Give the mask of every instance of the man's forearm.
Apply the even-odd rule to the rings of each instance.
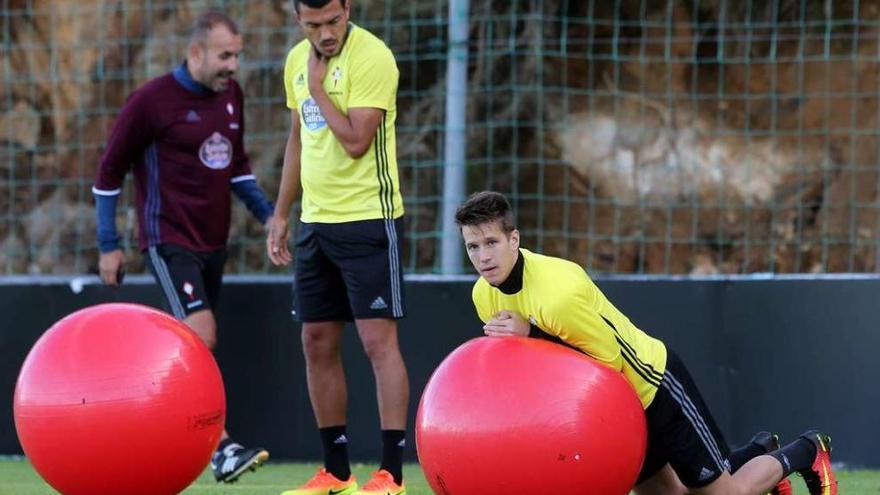
[[[116,229],[116,211],[118,194],[105,194],[93,189],[95,193],[96,208],[97,238],[100,252],[105,253],[119,249],[119,236]]]
[[[275,206],[275,215],[285,218],[289,216],[291,206],[296,198],[300,185],[300,146],[296,144],[291,136],[288,141],[285,151],[281,178],[278,196]]]
[[[349,118],[336,108],[322,87],[311,89],[311,94],[319,108],[331,131],[340,143],[347,149],[358,142],[356,132]]]

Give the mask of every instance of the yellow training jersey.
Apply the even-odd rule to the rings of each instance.
[[[608,300],[579,265],[563,259],[536,254],[521,248],[519,255],[523,257],[522,288],[514,294],[506,294],[480,276],[471,294],[480,319],[487,323],[498,311],[505,310],[516,312],[544,332],[561,340],[614,369],[621,371],[634,387],[644,407],[648,407],[655,395],[666,366],[667,351],[663,343],[640,330]]]
[[[350,109],[368,107],[384,109],[384,115],[370,149],[360,158],[352,159],[334,136],[315,101],[309,93],[307,72],[310,44],[306,38],[290,50],[285,63],[284,82],[288,107],[298,112],[301,126],[301,181],[303,189],[301,218],[303,222],[337,223],[361,220],[401,217],[404,211],[400,193],[396,155],[395,123],[397,112],[396,101],[399,73],[393,54],[382,41],[369,32],[351,23],[348,34],[341,53],[329,60],[323,86],[336,108],[347,115]]]

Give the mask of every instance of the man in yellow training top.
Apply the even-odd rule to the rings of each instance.
[[[648,447],[643,467],[634,490],[638,495],[715,494],[759,495],[791,488],[777,485],[792,472],[799,472],[804,478],[812,495],[837,495],[837,483],[830,465],[830,437],[818,431],[809,431],[785,447],[769,451],[759,448],[760,435],[744,448],[731,452],[715,423],[685,365],[664,343],[640,330],[608,300],[579,265],[563,259],[540,255],[519,247],[519,232],[515,227],[509,202],[500,193],[485,191],[472,195],[456,212],[456,221],[461,229],[469,259],[480,275],[473,289],[473,301],[487,335],[499,337],[517,336],[543,338],[569,346],[622,373],[633,386],[645,409],[648,428]]]
[[[301,323],[309,393],[324,451],[324,467],[308,482],[284,495],[403,495],[402,464],[409,395],[407,371],[399,349],[396,319],[404,317],[403,280],[400,258],[404,209],[399,187],[395,135],[396,101],[399,72],[392,52],[378,37],[349,22],[350,3],[345,0],[294,0],[295,16],[306,37],[291,49],[285,63],[284,84],[291,121],[276,209],[268,224],[267,254],[276,265],[288,264],[293,257],[288,248],[288,215],[302,178],[301,221],[296,247],[294,315]],[[344,322],[353,320],[375,375],[381,423],[382,459],[380,467],[360,489],[350,471],[346,429],[347,391],[340,351]]]

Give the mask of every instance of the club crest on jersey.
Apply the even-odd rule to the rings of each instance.
[[[319,130],[327,125],[326,121],[314,99],[310,97],[302,103],[302,116],[303,122],[306,128],[311,131],[315,131]]]
[[[199,158],[204,165],[212,169],[224,169],[231,163],[232,155],[232,143],[224,136],[218,132],[215,132],[203,142],[199,150]]]

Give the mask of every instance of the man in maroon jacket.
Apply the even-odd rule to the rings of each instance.
[[[118,117],[99,168],[93,189],[97,208],[100,276],[106,284],[119,285],[126,254],[120,249],[115,223],[116,204],[127,172],[133,170],[139,229],[139,245],[163,293],[170,312],[190,326],[211,349],[216,343],[216,323],[213,312],[219,296],[230,224],[231,206],[230,193],[234,192],[262,224],[272,214],[272,208],[251,172],[244,146],[243,92],[233,77],[238,68],[238,57],[242,50],[242,39],[234,22],[223,13],[210,12],[200,16],[193,25],[186,61],[170,73],[152,80],[131,94]],[[224,429],[222,440],[211,461],[216,481],[232,482],[249,469],[254,469],[268,458],[268,452],[260,448],[246,448],[232,441]]]

